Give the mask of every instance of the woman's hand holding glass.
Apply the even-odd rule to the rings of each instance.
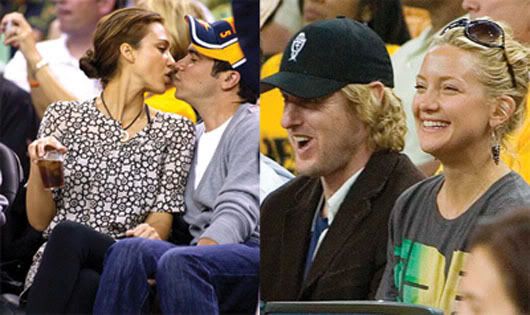
[[[43,137],[36,140],[31,143],[28,147],[28,154],[32,163],[35,163],[45,155],[46,151],[50,151],[52,150],[57,151],[62,154],[64,154],[67,152],[67,148],[58,141],[55,137],[51,136],[46,136],[48,137]]]
[[[36,139],[35,141],[28,146],[28,154],[33,164],[38,166],[41,179],[42,188],[49,190],[64,187],[64,170],[63,166],[64,154],[67,150],[57,139],[52,136]]]

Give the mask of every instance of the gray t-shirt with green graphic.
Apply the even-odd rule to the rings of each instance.
[[[443,175],[429,178],[411,187],[398,198],[394,207],[389,224],[389,242],[386,269],[375,298],[380,299],[427,305],[443,309],[447,315],[454,310],[454,301],[459,299],[457,292],[459,280],[463,273],[464,262],[469,254],[468,245],[468,238],[479,218],[496,215],[508,211],[521,208],[530,208],[530,187],[517,173],[511,172],[497,181],[460,216],[449,220],[441,216],[436,203],[436,196],[444,181]]]

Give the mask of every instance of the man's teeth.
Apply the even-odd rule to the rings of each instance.
[[[423,125],[426,127],[445,127],[449,125],[449,124],[444,122],[438,121],[423,121]]]
[[[306,142],[310,140],[310,138],[305,136],[293,136],[294,140],[299,143],[302,142]]]

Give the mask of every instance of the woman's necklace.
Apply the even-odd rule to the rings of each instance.
[[[145,103],[144,105],[137,115],[127,126],[123,127],[121,131],[120,132],[120,141],[123,143],[127,141],[128,141],[129,137],[127,130],[128,129],[136,122],[143,112],[144,111]],[[118,121],[111,115],[110,111],[107,106],[104,99],[103,92],[102,92],[100,97],[103,105],[111,119]],[[121,121],[120,124],[121,126]]]

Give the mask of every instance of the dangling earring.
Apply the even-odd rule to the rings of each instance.
[[[492,158],[496,165],[498,165],[500,160],[500,145],[496,135],[495,131],[492,131],[492,141],[491,150]]]

